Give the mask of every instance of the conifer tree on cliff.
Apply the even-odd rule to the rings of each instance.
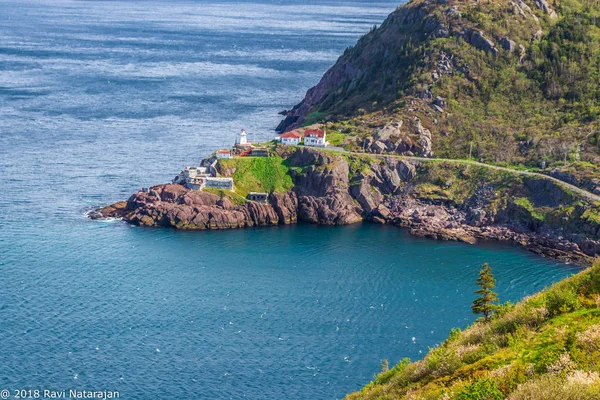
[[[485,321],[489,321],[491,314],[498,308],[497,304],[493,304],[498,301],[498,297],[497,293],[493,291],[496,281],[488,264],[484,263],[482,268],[479,273],[479,277],[477,280],[477,285],[481,288],[473,292],[480,296],[473,301],[472,308],[473,313],[478,314],[483,314]]]

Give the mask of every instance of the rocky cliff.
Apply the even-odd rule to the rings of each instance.
[[[589,257],[600,253],[600,212],[596,205],[589,204],[551,180],[526,177],[476,166],[437,162],[416,162],[390,157],[374,159],[367,156],[339,154],[305,148],[288,148],[280,145],[276,150],[288,168],[294,184],[291,191],[270,193],[267,205],[249,201],[239,202],[233,194],[192,191],[180,185],[171,184],[159,185],[133,195],[127,200],[98,210],[92,217],[120,217],[130,223],[145,226],[162,226],[180,229],[226,229],[288,224],[300,221],[326,225],[345,225],[365,220],[396,225],[410,229],[412,234],[446,240],[458,240],[473,243],[479,239],[509,240],[523,245],[535,251],[585,264]]]
[[[90,216],[94,218],[119,217],[132,224],[143,226],[156,226],[171,227],[179,229],[227,229],[253,227],[295,223],[297,219],[298,202],[294,193],[272,193],[269,197],[269,204],[262,204],[255,202],[247,202],[243,204],[236,204],[227,196],[221,196],[207,192],[191,190],[179,184],[165,184],[154,186],[147,191],[140,191],[131,196],[126,202],[121,202],[100,209]]]

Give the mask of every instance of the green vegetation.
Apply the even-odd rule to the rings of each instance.
[[[357,157],[344,155],[344,157],[348,163],[349,167],[349,179],[357,175],[363,174],[367,175],[370,171],[370,165],[375,161],[372,157],[366,156],[368,155]]]
[[[528,211],[532,212],[534,209],[534,207],[530,200],[526,198],[522,197],[514,199],[514,203],[522,207]]]
[[[330,143],[330,145],[339,147],[343,146],[344,142],[344,139],[348,136],[339,131],[333,130],[327,130],[326,140]]]
[[[459,400],[503,400],[505,395],[499,390],[498,385],[493,379],[476,379],[473,383],[462,388],[457,394],[456,398]]]
[[[485,323],[489,321],[490,317],[498,307],[495,303],[498,301],[498,297],[497,293],[493,291],[496,281],[492,273],[490,266],[486,263],[485,263],[480,271],[477,281],[477,285],[481,288],[475,291],[475,294],[480,295],[473,301],[472,310],[474,314],[483,314]]]
[[[532,0],[524,0],[521,14],[511,0],[469,2],[465,1],[444,2],[413,0],[390,15],[382,25],[363,36],[354,47],[348,48],[332,69],[324,95],[313,105],[307,116],[307,123],[332,121],[334,129],[350,137],[364,137],[388,122],[402,120],[407,134],[413,136],[415,116],[433,133],[433,152],[439,157],[466,158],[472,143],[474,159],[516,167],[541,168],[544,161],[546,168],[562,167],[583,181],[599,177],[600,152],[600,3],[596,0],[559,0],[547,2],[555,10],[548,14]],[[471,31],[481,31],[497,50],[486,50],[469,43]],[[444,113],[436,112],[429,106],[437,95],[445,99]],[[505,50],[501,44],[506,37],[512,41],[512,50]]]
[[[378,374],[371,383],[359,392],[349,395],[348,399],[505,399],[514,400],[595,399],[600,398],[600,261],[591,268],[564,280],[543,291],[516,304],[508,303],[500,307],[491,317],[489,322],[479,321],[463,331],[454,328],[447,340],[438,347],[432,349],[424,359],[413,363],[403,360],[389,371]]]
[[[519,197],[514,199],[514,203],[521,208],[527,212],[529,216],[535,219],[542,221],[546,218],[545,214],[537,209],[528,198],[523,197]]]
[[[313,124],[313,123],[318,121],[322,119],[325,115],[325,113],[321,112],[312,112],[306,116],[306,122],[302,125],[304,126],[308,126]]]
[[[582,216],[582,219],[598,224],[600,224],[600,214],[598,209],[588,208],[590,209],[586,209]]]
[[[276,156],[269,157],[243,157],[219,160],[218,167],[219,172],[223,175],[233,177],[236,193],[245,198],[250,191],[266,192],[283,192],[288,191],[292,188],[293,184],[289,169],[285,164],[283,158]]]
[[[498,197],[513,195],[517,193],[524,194],[523,182],[521,177],[515,174],[503,171],[494,170],[481,166],[440,161],[423,163],[418,167],[415,183],[415,190],[423,199],[434,198],[451,201],[458,205],[462,204],[472,196],[480,185],[487,184],[494,187]]]

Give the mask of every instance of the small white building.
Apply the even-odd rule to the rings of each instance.
[[[193,178],[189,178],[184,185],[188,188],[192,190],[201,190],[205,187],[206,183],[206,179],[208,179],[208,177],[195,177]]]
[[[280,140],[282,144],[287,145],[297,145],[299,144],[301,139],[301,135],[297,133],[293,132],[288,132],[280,135]]]
[[[205,179],[205,187],[207,188],[211,188],[228,190],[233,191],[234,188],[233,183],[233,178],[211,177],[209,177]]]
[[[201,190],[205,188],[212,188],[230,190],[234,190],[233,178],[228,178],[216,177],[211,173],[207,167],[186,167],[171,181],[176,184],[180,184],[192,190]]]
[[[326,147],[328,143],[326,140],[326,131],[323,129],[306,129],[304,133],[304,143],[306,146],[321,147]]]
[[[184,185],[190,189],[195,190],[201,190],[205,185],[205,179],[212,176],[206,167],[196,166],[189,166],[185,168],[173,179],[172,183]]]
[[[221,150],[217,150],[216,155],[217,159],[227,159],[232,158],[231,154],[231,150],[227,149],[219,149]]]
[[[198,178],[207,177],[211,175],[206,167],[194,166],[190,166],[186,167],[173,179],[172,183],[180,184],[185,185],[192,179]]]
[[[268,198],[268,193],[264,192],[250,192],[247,196],[247,200],[257,202],[263,204],[267,204]]]

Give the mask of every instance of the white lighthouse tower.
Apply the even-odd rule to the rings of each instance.
[[[236,144],[240,146],[246,146],[248,145],[247,138],[247,134],[245,130],[246,129],[242,129],[237,139],[236,140]]]

